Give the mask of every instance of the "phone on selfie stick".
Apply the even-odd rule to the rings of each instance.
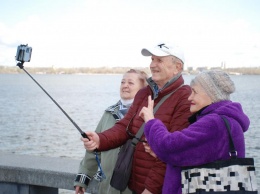
[[[31,77],[34,82],[41,88],[58,107],[72,123],[77,129],[80,133],[83,138],[85,138],[89,139],[88,137],[80,128],[70,117],[62,108],[48,93],[31,75],[25,70],[23,65],[25,61],[26,62],[30,62],[32,51],[32,47],[29,47],[27,43],[26,45],[19,45],[17,48],[16,59],[17,63],[18,61],[17,66],[21,69],[30,77]]]

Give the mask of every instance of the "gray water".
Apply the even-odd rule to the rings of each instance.
[[[11,153],[20,154],[81,159],[84,155],[84,150],[80,138],[81,137],[78,131],[62,112],[36,84],[27,74],[0,74],[0,150]],[[119,86],[122,75],[34,75],[33,76],[78,125],[83,131],[94,130],[105,108],[115,103],[119,98]],[[249,117],[251,121],[250,128],[245,134],[246,142],[246,149],[247,157],[254,157],[257,170],[258,186],[260,189],[260,147],[259,143],[260,135],[260,76],[253,76],[241,75],[239,76],[231,76],[236,85],[236,91],[232,96],[232,101],[237,101],[241,103],[245,112]],[[195,76],[191,75],[184,75],[185,82],[189,84],[190,80]]]

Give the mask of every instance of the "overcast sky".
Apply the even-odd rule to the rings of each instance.
[[[24,64],[28,66],[39,67],[45,66],[66,67],[112,67],[116,66],[147,67],[150,63],[150,57],[142,57],[141,49],[165,40],[177,43],[184,48],[185,56],[185,67],[207,66],[212,67],[220,66],[223,61],[227,67],[253,67],[260,66],[260,0],[254,0],[126,0],[0,0],[0,66],[16,66],[15,58],[17,46],[21,44],[27,44],[33,48],[31,62]]]

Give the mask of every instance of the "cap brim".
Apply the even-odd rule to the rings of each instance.
[[[154,55],[155,56],[168,56],[170,55],[160,50],[155,48],[151,49],[149,49],[149,50],[145,48],[141,50],[142,55],[145,56],[150,56]]]

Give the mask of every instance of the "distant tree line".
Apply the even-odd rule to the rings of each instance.
[[[38,68],[32,67],[26,67],[25,69],[29,72],[33,74],[122,74],[131,69],[134,67],[109,67],[104,67],[92,68],[88,67],[72,68],[62,68],[42,67],[36,67]],[[22,73],[23,71],[18,67],[14,67],[0,66],[0,73]],[[136,67],[133,69],[136,69],[144,71],[149,74],[150,71],[149,68],[136,68]]]
[[[133,68],[134,67],[104,67],[92,68],[88,67],[70,68],[64,68],[44,67],[26,67],[26,69],[29,73],[36,74],[122,74],[124,73],[128,70]],[[256,67],[252,68],[253,67],[247,67],[249,68],[243,67],[245,68],[227,68],[223,70],[232,74],[233,73],[249,75],[260,75],[260,67]],[[22,71],[19,67],[1,66],[0,67],[0,73],[4,74],[13,73],[23,73],[23,69]],[[146,72],[149,76],[150,72],[150,71],[149,67],[144,68],[140,67],[134,68],[136,69],[141,70]],[[186,70],[185,73],[196,74],[200,71],[199,70],[195,70],[189,71],[191,70]]]
[[[232,73],[240,73],[244,75],[260,75],[260,67],[256,67],[254,68],[230,68],[226,69],[227,72]]]

